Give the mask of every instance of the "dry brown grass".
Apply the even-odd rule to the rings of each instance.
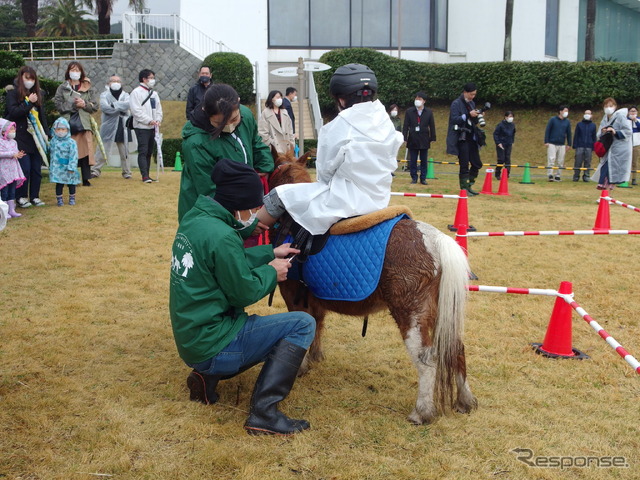
[[[470,384],[479,401],[479,409],[470,415],[450,415],[429,426],[412,426],[404,419],[414,405],[418,382],[391,316],[382,313],[371,318],[367,337],[360,338],[361,319],[330,315],[325,340],[327,359],[298,381],[282,409],[293,416],[309,419],[313,429],[291,439],[249,437],[242,429],[257,368],[220,384],[221,402],[211,407],[189,402],[185,382],[189,369],[178,358],[172,337],[167,308],[170,249],[175,231],[179,173],[166,172],[155,185],[123,180],[117,171],[109,170],[89,188],[79,188],[77,207],[54,207],[53,185],[43,185],[44,208],[32,208],[0,234],[2,258],[0,302],[0,477],[11,479],[407,479],[445,478],[452,479],[573,479],[632,478],[638,467],[638,403],[640,391],[638,375],[575,314],[573,345],[592,356],[587,361],[551,360],[535,355],[527,344],[542,341],[554,302],[548,297],[471,293],[465,330]],[[469,239],[470,259],[480,284],[554,289],[564,280],[573,282],[576,300],[636,357],[640,357],[637,314],[640,304],[634,288],[640,257],[637,236]],[[550,184],[537,179],[537,185],[510,184],[511,197],[477,197],[469,200],[470,220],[479,230],[534,229],[588,229],[594,225],[598,194],[593,184],[565,182]],[[515,459],[512,448],[531,448],[537,456],[625,456],[630,469],[532,468]],[[416,217],[443,229],[454,220],[455,200],[393,198],[393,203],[409,205]],[[403,172],[394,179],[394,191],[457,193],[455,166],[435,168],[439,178],[418,189]],[[640,229],[640,214],[612,205],[612,228]],[[284,310],[278,294],[272,308],[263,301],[248,310],[265,314]],[[640,188],[613,192],[625,202],[640,205]]]

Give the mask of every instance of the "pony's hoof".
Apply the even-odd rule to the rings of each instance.
[[[437,417],[435,414],[427,414],[423,415],[419,413],[415,408],[407,418],[407,420],[411,423],[415,425],[419,425],[428,424],[434,423]]]
[[[477,409],[478,404],[477,400],[475,396],[471,395],[470,399],[465,399],[464,401],[458,400],[454,406],[454,410],[459,413],[468,414],[473,410]]]

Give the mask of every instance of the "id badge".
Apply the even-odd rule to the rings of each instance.
[[[416,126],[415,129],[416,132],[420,132],[420,126]]]

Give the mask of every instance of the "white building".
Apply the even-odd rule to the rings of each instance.
[[[181,18],[217,41],[221,41],[234,51],[244,55],[259,66],[260,90],[268,92],[270,80],[266,72],[281,66],[294,64],[298,58],[317,60],[326,51],[337,48],[356,47],[371,47],[393,56],[424,62],[478,62],[503,60],[506,0],[189,0],[181,0],[180,11]],[[512,29],[512,61],[577,61],[583,59],[586,18],[586,0],[515,0]],[[623,61],[640,61],[640,43],[636,40],[640,27],[640,0],[598,0],[596,27],[596,57]]]

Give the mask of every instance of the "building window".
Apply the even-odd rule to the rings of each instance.
[[[558,40],[559,18],[559,0],[546,0],[546,18],[545,49],[545,56],[558,57]]]
[[[273,48],[315,48],[320,49],[354,47],[367,47],[381,49],[398,49],[398,40],[402,49],[430,49],[446,51],[447,45],[447,19],[448,0],[356,0],[268,0],[269,14],[268,20],[269,34],[269,46]],[[401,4],[400,21],[397,14]],[[402,35],[398,38],[398,27]]]

